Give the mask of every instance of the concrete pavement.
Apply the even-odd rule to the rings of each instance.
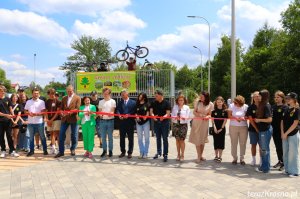
[[[129,160],[125,158],[119,159],[119,138],[116,130],[114,138],[114,154],[113,158],[100,159],[101,150],[95,146],[94,159],[82,158],[83,151],[82,145],[80,141],[76,157],[66,156],[57,160],[50,157],[45,158],[40,155],[30,158],[25,157],[0,159],[0,198],[78,198],[300,198],[300,178],[290,178],[275,170],[268,174],[256,173],[254,167],[249,165],[251,159],[250,144],[247,145],[246,158],[246,166],[231,164],[232,159],[230,153],[230,137],[226,135],[226,147],[223,156],[223,163],[217,163],[212,160],[214,156],[212,136],[209,136],[209,142],[205,148],[206,161],[199,164],[195,163],[196,151],[194,146],[186,140],[185,162],[179,162],[175,160],[176,156],[175,138],[169,138],[169,161],[165,164],[162,159],[154,160],[150,158],[141,160],[137,158],[139,154],[136,134],[133,158]],[[156,143],[155,138],[151,136],[150,149],[150,157],[156,153]],[[272,165],[277,162],[273,141],[271,141]],[[96,137],[95,142],[97,147],[99,142]],[[20,162],[24,162],[23,166]]]

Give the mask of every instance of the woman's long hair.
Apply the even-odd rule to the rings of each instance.
[[[224,98],[222,96],[218,96],[215,100],[214,105],[214,109],[217,110],[218,108],[217,104],[217,100],[221,100],[223,102],[222,109],[222,110],[226,110],[227,108]]]
[[[148,98],[146,94],[146,93],[143,92],[139,94],[137,98],[136,104],[139,105],[140,105],[140,101],[139,98],[141,95],[143,99],[145,104],[149,103],[148,102]]]
[[[204,107],[205,106],[209,105],[210,99],[210,94],[208,92],[204,91],[203,91],[199,94],[202,95],[203,95],[205,99],[203,103]],[[200,99],[200,95],[198,99],[199,101]]]
[[[263,118],[264,116],[264,111],[265,107],[269,102],[269,97],[270,95],[268,90],[264,89],[259,92],[259,93],[261,96],[261,100],[258,106],[256,114],[257,118]]]

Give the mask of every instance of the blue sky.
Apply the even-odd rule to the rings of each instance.
[[[180,67],[186,64],[192,67],[197,66],[200,62],[199,52],[191,46],[197,45],[202,51],[204,61],[208,59],[208,27],[203,19],[186,18],[190,14],[204,17],[211,23],[211,59],[217,50],[221,35],[230,33],[230,7],[231,0],[109,0],[65,0],[61,1],[53,0],[0,0],[0,67],[6,70],[7,76],[14,83],[18,83],[22,85],[27,85],[33,80],[34,56],[36,52],[36,82],[43,86],[52,80],[64,82],[63,71],[58,70],[58,66],[62,65],[73,52],[69,44],[83,34],[95,37],[107,37],[110,41],[113,54],[125,46],[127,39],[131,46],[140,45],[148,46],[150,52],[147,59],[152,62],[163,60],[168,61]],[[236,15],[237,37],[241,39],[243,45],[246,49],[251,43],[256,31],[266,22],[275,27],[280,29],[280,13],[286,9],[291,0],[236,0]],[[143,63],[143,58],[137,61]]]

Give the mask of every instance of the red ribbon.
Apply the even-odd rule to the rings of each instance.
[[[227,120],[235,120],[242,121],[251,120],[248,118],[244,118],[244,119],[232,117],[230,118],[220,118],[208,117],[210,118],[204,117],[189,117],[187,118],[175,116],[169,116],[165,117],[161,116],[149,116],[137,115],[123,114],[119,114],[103,112],[90,112],[90,113],[98,115],[103,115],[120,117],[135,118],[140,118],[159,119],[174,119],[178,120],[182,119],[189,120]],[[65,110],[63,111],[54,111],[48,112],[34,113],[37,114],[56,114],[54,113],[65,114],[75,113],[84,112],[88,112],[90,111],[74,110]],[[22,114],[19,116],[29,116],[29,114]],[[16,115],[15,115],[14,118],[18,116]]]

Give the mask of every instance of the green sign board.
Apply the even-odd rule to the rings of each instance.
[[[77,93],[88,93],[92,91],[102,92],[102,89],[106,87],[111,89],[113,93],[114,92],[119,92],[123,90],[123,89],[127,89],[128,92],[136,92],[136,76],[135,72],[127,71],[118,71],[114,72],[80,72],[76,74],[76,79]]]

